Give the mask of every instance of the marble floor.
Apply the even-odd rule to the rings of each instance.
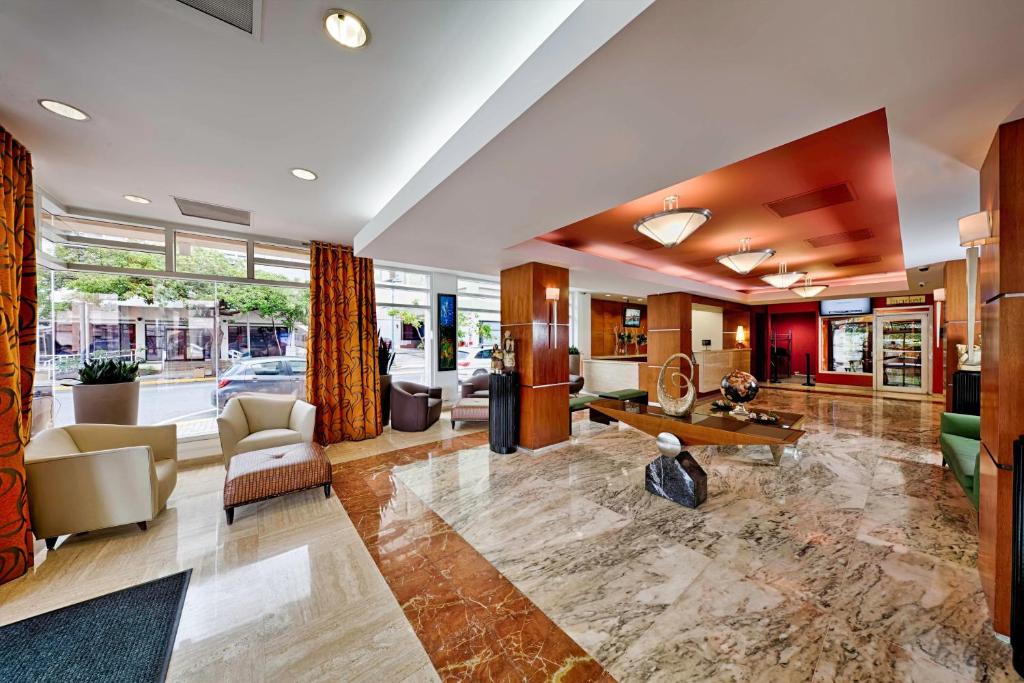
[[[573,444],[539,455],[495,456],[483,445],[404,464],[392,462],[391,476],[406,499],[410,491],[615,678],[621,681],[674,680],[1016,680],[1009,667],[1009,649],[992,634],[976,571],[976,516],[935,449],[939,406],[917,402],[767,391],[758,405],[807,414],[806,437],[774,467],[767,447],[689,449],[709,473],[709,502],[691,511],[643,491],[644,465],[657,454],[652,438],[630,429],[578,423]],[[385,504],[381,523],[385,528],[411,516]]]
[[[0,625],[189,567],[194,570],[171,663],[171,680],[325,680],[368,681],[472,680],[647,681],[1014,680],[1007,647],[991,633],[976,570],[976,517],[936,450],[938,404],[765,389],[756,405],[806,414],[806,437],[775,468],[767,447],[689,449],[709,473],[709,501],[692,511],[643,491],[643,468],[657,453],[652,438],[627,428],[576,421],[572,443],[538,454],[490,454],[484,431],[435,426],[436,434],[405,435],[331,448],[335,497],[311,491],[242,508],[229,528],[221,512],[222,467],[184,470],[167,510],[143,533],[126,528],[67,538],[51,553],[38,543],[36,567],[28,576],[0,587]]]

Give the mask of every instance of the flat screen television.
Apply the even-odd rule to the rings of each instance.
[[[860,315],[871,314],[873,310],[871,298],[866,297],[864,298],[856,298],[823,300],[819,302],[820,309],[819,310],[821,316],[837,316]]]
[[[639,308],[626,306],[624,313],[624,326],[628,328],[637,328],[641,326],[641,309]]]

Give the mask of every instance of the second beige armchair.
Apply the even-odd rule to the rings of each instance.
[[[316,411],[315,406],[289,396],[265,396],[254,394],[235,396],[229,400],[217,420],[224,463],[226,467],[233,456],[239,453],[292,444],[312,442]]]

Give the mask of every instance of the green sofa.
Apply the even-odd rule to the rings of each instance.
[[[946,412],[942,414],[940,426],[940,446],[945,464],[949,466],[973,506],[977,508],[979,503],[980,429],[980,418],[977,416]]]

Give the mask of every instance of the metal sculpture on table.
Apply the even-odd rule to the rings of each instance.
[[[660,370],[657,383],[657,393],[658,401],[663,412],[668,415],[679,417],[684,417],[692,413],[697,394],[696,390],[693,384],[694,364],[692,359],[686,353],[678,353],[669,357]],[[684,375],[671,365],[677,359],[685,359],[689,365],[689,375]],[[685,382],[685,389],[682,396],[678,398],[672,395],[673,389],[682,389]],[[670,386],[668,382],[672,382],[675,386]],[[671,375],[666,376],[671,370]]]

